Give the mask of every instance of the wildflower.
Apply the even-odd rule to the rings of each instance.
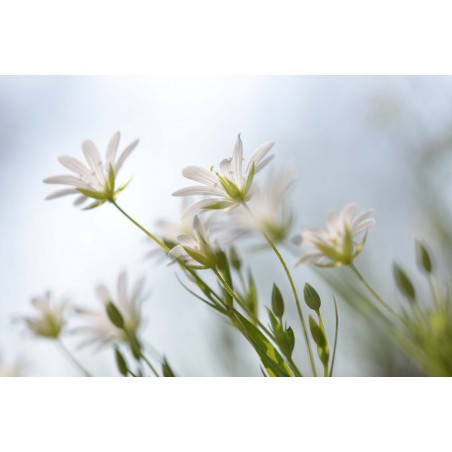
[[[128,334],[132,335],[136,335],[142,323],[141,312],[141,306],[143,298],[144,283],[144,279],[138,280],[131,291],[128,291],[127,276],[126,272],[121,272],[118,277],[117,284],[117,291],[116,296],[112,296],[106,285],[100,284],[94,289],[104,309],[94,310],[82,308],[77,308],[76,312],[82,315],[85,320],[85,324],[78,327],[73,331],[83,333],[87,337],[81,344],[86,345],[96,343],[102,346],[115,341],[126,341],[129,339]],[[119,311],[124,323],[124,327],[120,328],[112,323],[107,312],[108,304],[113,304],[117,311]]]
[[[302,231],[302,234],[295,238],[296,242],[314,249],[302,256],[296,261],[295,266],[305,263],[305,264],[323,267],[339,266],[352,264],[355,257],[361,252],[364,245],[368,229],[372,227],[375,223],[375,219],[371,218],[373,210],[367,210],[354,218],[357,205],[351,202],[343,209],[341,213],[331,212],[327,215],[326,222],[327,230],[311,229],[307,228]],[[366,233],[359,243],[354,239],[362,233]]]
[[[79,194],[73,205],[78,205],[83,203],[89,198],[97,200],[87,208],[94,208],[108,201],[113,202],[117,195],[127,186],[128,182],[116,189],[116,177],[124,162],[138,144],[138,139],[127,146],[116,161],[116,153],[119,145],[120,133],[116,132],[111,138],[106,151],[105,162],[103,162],[100,154],[95,144],[90,140],[83,141],[81,147],[89,166],[87,166],[75,158],[68,156],[60,156],[58,159],[61,164],[76,175],[69,175],[55,176],[44,179],[45,183],[51,184],[68,185],[72,187],[56,191],[45,198],[52,199],[68,195]]]
[[[250,206],[252,213],[245,209],[238,209],[233,211],[233,216],[229,219],[228,224],[229,241],[244,235],[262,233],[270,237],[273,242],[281,242],[286,238],[290,231],[293,224],[293,214],[288,205],[287,200],[287,195],[294,179],[294,172],[292,167],[287,167],[270,176],[265,183],[263,188],[257,186],[253,195],[253,200]]]
[[[217,247],[209,243],[209,231],[200,221],[197,215],[195,217],[193,223],[194,236],[184,233],[177,236],[178,245],[171,249],[169,256],[175,259],[180,259],[185,262],[188,266],[199,267],[199,263],[204,268],[210,268],[216,266],[217,254]]]
[[[204,168],[195,166],[190,166],[183,169],[182,174],[188,179],[198,182],[203,185],[194,186],[180,189],[173,193],[174,196],[183,196],[200,195],[209,197],[195,203],[190,209],[195,212],[201,209],[231,209],[238,204],[249,200],[251,196],[250,190],[253,182],[254,175],[266,166],[273,157],[267,155],[274,144],[273,142],[266,142],[257,148],[250,158],[244,173],[242,169],[243,159],[243,148],[241,139],[239,133],[234,147],[232,158],[222,160],[220,164],[220,172],[214,172],[212,167],[208,170]]]
[[[55,339],[59,337],[66,323],[65,316],[68,306],[68,301],[64,299],[56,303],[55,303],[52,295],[50,291],[48,291],[42,296],[32,298],[31,302],[36,311],[36,316],[24,316],[18,317],[14,320],[24,322],[26,326],[34,335],[51,339]]]

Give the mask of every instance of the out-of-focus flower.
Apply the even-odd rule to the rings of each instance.
[[[263,187],[256,187],[250,207],[252,213],[246,209],[236,209],[231,213],[231,217],[227,219],[228,223],[228,227],[224,228],[229,236],[224,238],[229,241],[238,237],[250,234],[258,234],[262,233],[270,237],[273,242],[282,242],[288,235],[293,224],[293,214],[287,201],[287,196],[294,179],[294,172],[293,167],[287,167],[271,175],[265,182]]]
[[[210,243],[209,238],[209,231],[201,222],[197,216],[195,216],[193,223],[194,236],[184,233],[177,236],[178,245],[177,245],[170,251],[169,256],[175,259],[180,259],[185,262],[187,266],[199,267],[199,265],[206,268],[210,268],[215,266],[217,258],[217,246]]]
[[[5,377],[19,377],[24,376],[23,373],[23,367],[20,363],[16,362],[15,363],[7,362],[5,358],[1,352],[0,355],[0,378]]]
[[[232,158],[222,160],[220,164],[220,172],[214,172],[213,166],[208,170],[204,168],[195,166],[190,166],[183,169],[182,174],[188,179],[198,182],[203,185],[194,186],[180,189],[173,193],[174,196],[188,196],[197,195],[208,196],[208,198],[203,199],[191,206],[190,210],[196,212],[202,209],[230,209],[238,204],[249,200],[251,196],[251,189],[254,175],[266,166],[273,156],[268,154],[274,143],[272,142],[267,142],[258,147],[251,156],[247,165],[245,172],[243,172],[242,166],[244,158],[242,142],[239,134],[233,150],[233,154]]]
[[[14,320],[21,322],[24,322],[26,326],[34,335],[47,338],[54,339],[58,338],[66,324],[66,320],[65,318],[69,303],[67,299],[63,299],[55,302],[53,297],[50,291],[48,291],[42,296],[32,298],[31,302],[36,311],[35,316],[24,316],[18,317]]]
[[[50,184],[68,185],[73,188],[59,190],[47,196],[46,199],[52,199],[68,195],[77,194],[79,195],[73,204],[78,205],[83,203],[89,198],[97,200],[87,208],[94,208],[108,201],[114,201],[119,193],[127,186],[128,182],[116,189],[116,177],[124,162],[139,143],[137,139],[127,146],[116,161],[116,155],[119,143],[120,133],[116,132],[111,138],[106,150],[105,163],[102,159],[99,151],[94,143],[90,140],[84,140],[81,146],[88,165],[87,166],[78,160],[70,156],[62,156],[58,158],[59,162],[76,175],[65,175],[46,178],[43,182]]]
[[[144,278],[138,280],[130,291],[128,291],[127,276],[126,272],[121,272],[118,277],[117,284],[117,291],[114,297],[104,284],[99,284],[95,290],[103,308],[98,310],[92,310],[78,307],[75,311],[83,317],[83,324],[73,329],[73,331],[85,336],[85,340],[81,344],[82,346],[92,344],[105,345],[112,342],[129,340],[127,334],[136,335],[142,323],[141,310],[142,301],[144,297],[143,293],[144,289]],[[124,328],[119,328],[113,324],[107,312],[107,305],[112,303],[119,312],[124,322]]]
[[[350,203],[338,214],[335,212],[331,212],[327,215],[326,222],[326,230],[305,228],[300,235],[293,240],[312,249],[297,260],[295,265],[305,264],[323,267],[350,265],[354,259],[361,251],[364,245],[368,229],[372,227],[375,223],[375,219],[371,217],[373,210],[367,210],[355,217],[355,213],[357,207],[355,203]],[[356,237],[364,233],[364,236],[361,241],[355,241]]]

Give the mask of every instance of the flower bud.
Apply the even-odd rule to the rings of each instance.
[[[107,315],[109,319],[116,327],[120,329],[124,329],[124,325],[125,326],[123,317],[115,305],[110,301],[108,301],[105,306]]]
[[[283,318],[282,317],[284,313],[284,303],[283,298],[280,291],[278,287],[274,284],[273,287],[271,304],[272,302],[272,310],[275,315],[279,318]]]
[[[393,268],[394,275],[397,285],[399,289],[402,293],[410,302],[414,302],[416,297],[415,289],[411,281],[405,272],[398,264],[394,263]]]
[[[429,254],[427,250],[424,245],[420,242],[416,240],[416,250],[418,265],[420,269],[429,274],[432,272],[432,262]]]
[[[303,294],[306,305],[311,309],[315,311],[319,310],[321,305],[321,301],[320,297],[317,292],[310,284],[306,283],[303,290]]]

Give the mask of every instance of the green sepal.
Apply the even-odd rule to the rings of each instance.
[[[176,376],[169,364],[166,358],[167,357],[163,357],[162,366],[162,373],[164,377],[176,377]]]
[[[204,207],[204,209],[220,210],[225,209],[232,206],[234,203],[230,201],[220,201],[215,203],[214,203]]]
[[[433,268],[432,267],[432,259],[431,261],[430,255],[426,248],[421,242],[417,241],[416,242],[416,251],[418,264],[419,268],[428,274],[432,272]]]
[[[234,246],[231,246],[229,252],[229,259],[232,266],[236,271],[240,271],[241,267],[241,260]]]
[[[109,319],[113,325],[120,329],[124,329],[125,323],[122,315],[116,306],[110,301],[108,301],[105,306],[107,315]]]
[[[115,359],[118,369],[122,376],[126,377],[128,374],[128,367],[125,359],[117,346],[114,350],[115,352]]]
[[[105,201],[109,199],[110,197],[110,195],[103,192],[98,192],[84,189],[78,188],[77,190],[81,193],[87,197],[92,198],[99,200],[103,200]]]
[[[415,289],[411,281],[405,272],[398,264],[394,263],[393,268],[394,276],[398,287],[401,292],[410,302],[414,302],[416,297]]]
[[[250,171],[246,180],[243,190],[244,193],[247,194],[251,186],[255,173],[255,164],[253,163]]]

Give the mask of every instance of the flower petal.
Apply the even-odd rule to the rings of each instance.
[[[219,182],[217,176],[213,173],[204,168],[197,166],[187,166],[182,171],[182,175],[188,179],[208,185],[218,186]]]
[[[114,168],[115,160],[120,138],[120,133],[118,130],[111,138],[107,147],[106,156],[106,170],[109,171],[110,165]]]
[[[247,167],[246,171],[249,172],[253,164],[255,165],[255,171],[258,171],[259,164],[275,144],[273,141],[269,141],[262,144],[256,149],[250,157]],[[267,162],[268,163],[269,159]]]
[[[136,147],[139,142],[138,138],[131,143],[127,146],[118,159],[116,163],[114,168],[115,174],[117,174],[122,166],[125,160],[129,157],[132,152]]]
[[[74,188],[70,188],[68,189],[64,189],[56,191],[48,195],[45,199],[48,200],[55,199],[64,196],[80,193]]]

